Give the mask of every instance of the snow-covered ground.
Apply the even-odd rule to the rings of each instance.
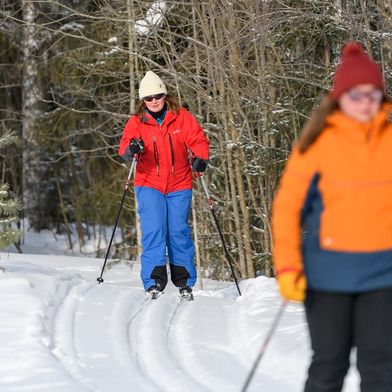
[[[35,254],[0,253],[0,298],[0,392],[29,391],[72,392],[87,391],[120,392],[124,391],[147,392],[239,392],[269,329],[282,303],[277,291],[275,280],[261,277],[240,282],[243,296],[238,298],[234,284],[203,279],[204,290],[196,290],[194,302],[180,302],[175,288],[170,283],[165,294],[152,302],[142,290],[139,278],[140,263],[118,263],[104,273],[105,282],[100,285],[95,284],[102,265],[102,259]],[[302,305],[289,304],[260,364],[248,391],[298,392],[302,390],[310,355],[309,343]],[[357,373],[351,369],[344,391],[355,392],[359,390]]]

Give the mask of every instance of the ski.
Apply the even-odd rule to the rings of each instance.
[[[155,300],[159,298],[163,293],[162,291],[151,291],[149,292],[151,299],[151,300]]]
[[[152,300],[155,300],[159,298],[159,296],[163,294],[163,292],[161,289],[160,285],[156,284],[158,285],[154,285],[148,288],[147,292]]]
[[[182,302],[185,301],[194,301],[194,297],[193,294],[189,294],[191,295],[183,296],[180,295],[180,298]]]
[[[179,289],[179,294],[181,301],[193,301],[194,299],[193,293],[192,292],[192,288],[187,286]]]

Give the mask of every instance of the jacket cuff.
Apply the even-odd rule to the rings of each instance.
[[[132,161],[133,159],[133,155],[130,151],[128,146],[127,148],[126,148],[124,153],[120,155],[123,160],[128,161]]]

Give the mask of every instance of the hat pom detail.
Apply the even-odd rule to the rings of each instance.
[[[362,46],[362,45],[357,42],[350,42],[343,47],[342,52],[342,57],[354,55],[359,55],[364,54],[364,50]]]

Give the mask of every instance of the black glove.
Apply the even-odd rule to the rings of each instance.
[[[142,139],[132,139],[129,145],[129,150],[132,155],[142,153],[144,149],[144,143]]]
[[[206,169],[209,161],[201,158],[195,157],[192,162],[192,170],[196,172],[204,172]]]

